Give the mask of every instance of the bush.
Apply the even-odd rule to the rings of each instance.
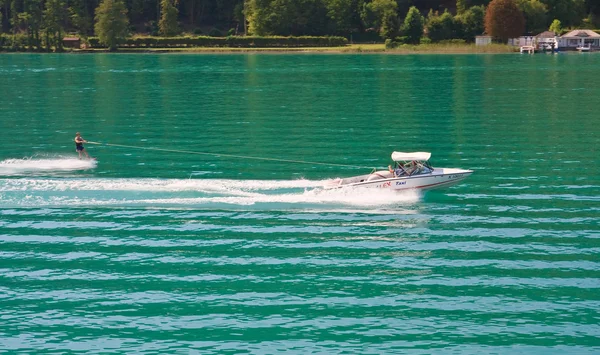
[[[272,36],[266,37],[254,36],[239,36],[219,37],[197,36],[195,37],[141,37],[129,38],[123,41],[121,45],[124,47],[135,48],[166,48],[189,47],[228,47],[251,48],[275,48],[304,47],[330,47],[347,45],[348,41],[343,37],[324,37],[308,36],[294,37]],[[105,45],[100,44],[97,37],[89,37],[89,43],[91,48],[105,48]]]
[[[230,28],[227,33],[227,36],[235,36],[236,32],[237,31],[233,28]]]
[[[27,35],[23,34],[11,35],[13,34],[0,34],[0,50],[23,51],[29,48],[29,39]]]
[[[144,27],[145,32],[149,33],[154,36],[157,35],[158,35],[159,30],[158,25],[156,21],[149,21]]]
[[[421,43],[422,44],[431,44],[432,42],[432,40],[428,37],[423,37],[422,36],[420,44]]]
[[[399,36],[401,37],[396,37],[396,39],[394,41],[398,44],[404,44],[408,43],[408,37],[406,36]]]
[[[441,44],[446,44],[459,45],[466,44],[466,41],[463,39],[447,39],[449,40],[445,40],[438,42]]]
[[[211,37],[222,37],[222,33],[216,28],[212,28],[209,32],[208,36],[209,35]]]
[[[193,33],[196,35],[200,35],[202,34],[202,30],[199,28],[195,28],[197,29],[194,29]]]

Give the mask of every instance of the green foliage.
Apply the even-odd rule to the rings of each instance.
[[[99,41],[108,47],[112,51],[116,50],[118,45],[119,41],[125,38],[127,34],[127,30],[129,23],[127,16],[127,10],[123,1],[124,0],[102,0],[96,10],[96,16],[95,31],[98,37]]]
[[[428,17],[426,29],[427,29],[428,37],[433,43],[438,42],[442,40],[454,38],[456,32],[455,27],[454,19],[451,14],[446,10],[442,16],[438,15],[438,13],[431,13]]]
[[[400,28],[398,17],[396,12],[391,10],[387,10],[383,15],[381,28],[380,33],[382,38],[389,39],[395,38],[398,34]]]
[[[519,8],[523,13],[525,18],[525,28],[526,32],[535,34],[539,33],[543,31],[547,28],[548,24],[548,13],[546,5],[545,5],[538,0],[518,0],[517,4]]]
[[[86,38],[91,33],[93,25],[92,17],[88,13],[86,7],[85,0],[71,0],[68,12],[71,24],[78,34],[84,38]]]
[[[212,28],[209,32],[208,35],[211,37],[222,37],[222,35],[221,31],[216,28]]]
[[[455,17],[455,23],[457,36],[469,42],[475,42],[475,36],[480,35],[484,32],[485,28],[484,26],[485,18],[485,10],[484,6],[475,6],[470,8],[465,12]]]
[[[22,3],[22,12],[18,12],[13,20],[16,20],[16,25],[20,30],[24,30],[27,34],[27,40],[29,51],[37,47],[38,51],[41,47],[41,42],[40,33],[43,23],[43,6],[41,0],[27,0]]]
[[[338,34],[351,32],[352,26],[353,9],[355,9],[354,0],[327,0],[329,1],[324,1],[325,5],[328,22],[330,23],[329,28],[329,33]]]
[[[121,47],[140,48],[170,48],[193,47],[237,47],[242,48],[305,47],[334,47],[347,45],[347,39],[343,37],[321,37],[307,36],[293,37],[271,36],[264,37],[256,36],[241,36],[219,37],[199,36],[197,37],[138,37],[126,39],[121,42]],[[106,48],[106,45],[96,37],[89,37],[90,48]]]
[[[562,31],[562,25],[560,20],[556,19],[554,19],[549,28],[549,31],[552,31],[558,34],[560,34]]]
[[[407,43],[412,44],[416,44],[420,43],[420,40],[423,35],[424,25],[424,18],[416,7],[412,6],[409,11],[404,21],[402,28],[402,32],[407,38]]]
[[[516,4],[514,0],[492,0],[487,9],[485,19],[485,27],[486,33],[505,43],[506,43],[509,38],[515,38],[520,36],[523,34],[525,27],[525,20],[522,13]]]
[[[178,17],[177,0],[161,0],[161,18],[159,22],[159,31],[161,35],[166,36],[172,36],[177,35],[180,31],[178,23]]]
[[[396,43],[401,44],[407,44],[409,40],[409,38],[405,36],[400,36],[395,39],[395,41]]]
[[[578,26],[582,21],[586,13],[586,9],[584,0],[540,0],[547,6],[549,18],[559,19],[564,27],[571,27]]]
[[[456,10],[458,15],[462,14],[467,11],[468,7],[467,2],[466,0],[457,0],[456,3]]]
[[[43,19],[46,36],[46,44],[49,51],[52,45],[54,45],[57,51],[62,51],[62,41],[64,30],[64,26],[66,18],[66,4],[64,0],[47,0],[43,15]]]
[[[463,39],[447,39],[449,40],[444,40],[439,42],[440,44],[453,45],[462,45],[468,43]]]
[[[247,0],[245,13],[248,23],[248,32],[254,35],[270,35],[274,34],[285,35],[299,35],[322,34],[327,32],[327,10],[322,0]]]
[[[0,34],[0,50],[15,51],[21,51],[26,49],[29,43],[29,39],[27,35],[23,34]]]
[[[381,18],[385,12],[392,11],[397,11],[397,4],[395,1],[391,0],[373,0],[373,1],[367,4],[367,5],[377,16],[377,17]]]
[[[143,19],[144,9],[144,1],[146,0],[130,0],[130,5],[131,3],[129,10],[130,17],[132,22],[136,23]]]
[[[371,6],[369,6],[369,3],[363,2],[362,3],[360,11],[360,16],[363,27],[364,27],[370,30],[371,29],[375,28],[378,20],[377,15],[373,11]]]
[[[591,13],[585,18],[584,18],[580,26],[582,28],[588,29],[592,29],[596,28],[600,18],[592,13]]]
[[[396,13],[397,17],[397,3],[393,0],[374,0],[371,2],[362,2],[362,5],[360,15],[363,27],[377,31],[381,36],[385,38],[383,35],[384,29],[382,28],[384,21],[394,21],[390,19],[392,13]],[[386,26],[390,26],[389,22]],[[389,32],[386,28],[385,32]]]
[[[394,20],[390,13],[395,12],[404,29],[403,21],[413,5],[423,14],[431,8],[440,12],[440,23],[427,21],[427,32],[433,32],[433,41],[444,41],[449,35],[446,29],[435,35],[436,27],[443,28],[441,20],[445,11],[456,12],[452,36],[470,41],[483,32],[479,18],[482,9],[489,4],[491,0],[112,0],[111,3],[123,3],[133,29],[154,35],[178,33],[180,27],[199,35],[199,29],[215,27],[223,29],[235,28],[235,33],[250,33],[262,35],[325,35],[334,34],[354,38],[354,41],[379,41],[379,35],[394,36]],[[15,34],[23,33],[27,39],[25,49],[36,50],[44,44],[60,49],[60,38],[66,33],[77,33],[84,38],[93,34],[97,17],[96,8],[106,0],[0,0],[0,31]],[[524,15],[526,30],[535,33],[547,27],[551,19],[559,19],[565,28],[600,26],[600,0],[514,0]],[[105,34],[111,32],[120,34],[111,38],[123,37],[121,24],[112,29],[105,28]],[[415,35],[410,35],[410,41],[415,41]]]

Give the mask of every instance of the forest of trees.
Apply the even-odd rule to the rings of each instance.
[[[336,35],[359,40],[363,38],[395,38],[401,35],[407,43],[415,42],[425,32],[432,42],[459,37],[470,42],[487,28],[484,23],[490,0],[0,0],[0,33],[25,35],[34,43],[54,43],[57,47],[65,33],[75,33],[85,38],[96,35],[109,41],[125,35],[140,34],[158,36],[175,36],[183,33],[215,36],[244,35],[267,36],[271,35],[292,36],[313,36]],[[587,28],[600,28],[600,0],[493,0],[502,3],[496,13],[517,16],[516,24],[520,26],[521,20],[525,32],[536,33],[547,29],[558,21],[560,28],[582,27]]]

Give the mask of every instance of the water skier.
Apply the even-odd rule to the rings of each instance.
[[[77,132],[74,140],[76,145],[76,150],[79,155],[79,159],[83,158],[82,157],[82,152],[88,159],[92,159],[84,148],[83,143],[87,143],[87,141],[82,138],[80,134],[80,132]]]

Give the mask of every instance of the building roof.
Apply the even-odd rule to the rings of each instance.
[[[581,30],[574,30],[567,33],[560,37],[563,38],[600,38],[600,34],[597,33],[591,30],[583,29],[579,29]]]
[[[552,31],[545,31],[535,36],[538,38],[552,38],[556,37],[556,33]]]
[[[65,37],[64,36],[63,41],[78,41],[81,39],[77,37]]]

